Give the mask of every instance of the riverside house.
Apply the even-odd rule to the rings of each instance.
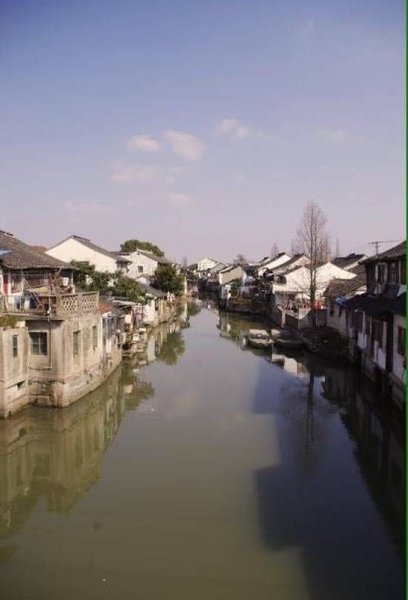
[[[347,316],[347,334],[350,340],[350,353],[354,360],[359,363],[366,374],[385,390],[389,391],[398,404],[403,404],[406,370],[406,330],[405,313],[406,291],[406,243],[402,242],[396,246],[364,261],[367,283],[367,292],[351,298],[346,304]]]
[[[121,361],[119,326],[114,319],[102,318],[99,303],[99,294],[95,292],[83,293],[75,289],[72,283],[72,267],[64,262],[37,251],[12,235],[0,232],[0,282],[0,417],[7,417],[28,404],[48,406],[67,406],[100,385]],[[112,339],[107,357],[107,346],[103,341],[108,338]]]
[[[131,262],[128,258],[118,253],[111,252],[95,244],[89,239],[75,235],[72,235],[47,250],[46,254],[60,260],[68,263],[73,260],[87,262],[95,267],[96,271],[114,273],[118,271],[127,276]]]

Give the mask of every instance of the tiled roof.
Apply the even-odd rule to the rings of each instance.
[[[364,259],[365,258],[365,254],[358,254],[352,253],[346,256],[334,258],[331,262],[335,265],[341,268],[345,269],[349,266]]]
[[[347,309],[358,310],[362,310],[371,316],[377,317],[383,314],[389,313],[401,315],[405,315],[406,292],[405,292],[394,298],[389,298],[381,294],[375,295],[363,294],[355,296],[346,302]]]
[[[401,258],[406,255],[406,242],[404,241],[390,249],[376,255],[372,257],[367,258],[363,263],[370,263],[375,262],[379,260],[391,260]]]
[[[350,295],[356,292],[360,289],[366,286],[366,275],[364,265],[358,265],[349,271],[351,273],[355,273],[357,277],[350,279],[340,279],[336,278],[331,281],[325,291],[324,296],[328,298],[336,298]]]
[[[72,266],[66,263],[37,250],[31,246],[15,238],[14,235],[0,230],[0,248],[9,252],[1,257],[1,264],[8,269],[52,269],[56,270],[61,268],[72,269]]]

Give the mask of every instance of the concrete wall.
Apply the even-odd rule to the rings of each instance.
[[[327,312],[327,326],[336,329],[341,335],[346,336],[347,334],[346,310],[339,305],[333,302],[333,305],[328,307]]]
[[[27,364],[28,342],[27,330],[23,327],[15,327],[13,328],[0,328],[0,417],[5,417],[9,416],[28,404],[28,368]],[[17,357],[13,353],[13,337],[17,342]]]
[[[28,322],[28,332],[43,332],[47,334],[48,348],[47,355],[35,355],[32,351],[32,343],[29,344],[28,362],[30,378],[29,392],[31,403],[49,406],[67,406],[100,385],[105,378],[114,370],[121,360],[121,352],[116,342],[116,334],[108,335],[102,331],[103,321],[98,311],[67,318],[62,321],[51,321],[41,320]],[[78,353],[74,353],[74,332],[79,332],[78,341]],[[94,348],[93,327],[97,332],[97,344]]]
[[[71,260],[82,261],[86,261],[95,266],[96,270],[99,271],[113,273],[118,270],[116,259],[100,253],[84,245],[79,241],[73,238],[69,238],[51,249],[47,250],[47,254],[61,260],[69,263]]]

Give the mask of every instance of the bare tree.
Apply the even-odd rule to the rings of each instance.
[[[314,326],[316,323],[315,305],[317,286],[317,272],[319,267],[327,261],[329,248],[329,238],[326,227],[327,219],[325,215],[318,205],[314,202],[311,202],[306,205],[301,222],[298,228],[296,240],[300,248],[309,257],[308,272],[308,294],[310,301],[312,313],[312,321]]]

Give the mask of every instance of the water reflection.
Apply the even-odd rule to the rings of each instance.
[[[9,420],[0,422],[0,541],[10,538],[23,527],[40,498],[45,498],[48,512],[67,513],[100,477],[102,457],[118,432],[126,410],[135,410],[141,402],[154,396],[155,391],[151,383],[147,381],[140,370],[140,366],[157,359],[169,364],[175,364],[186,348],[181,331],[189,320],[187,310],[182,307],[177,320],[151,331],[147,346],[130,362],[124,363],[105,384],[82,400],[63,410],[30,408]],[[17,545],[0,545],[0,563],[8,560],[15,553]]]
[[[333,599],[402,597],[403,582],[401,570],[396,570],[390,549],[385,549],[382,534],[375,525],[376,513],[368,512],[365,494],[369,494],[401,557],[403,556],[404,496],[403,481],[404,439],[401,415],[394,415],[384,409],[371,384],[355,371],[318,358],[306,352],[289,353],[283,352],[266,354],[274,376],[265,367],[265,360],[260,365],[253,401],[253,411],[257,414],[274,414],[279,435],[283,466],[264,467],[255,471],[254,480],[259,507],[260,529],[265,545],[275,552],[292,547],[302,547],[312,596],[320,600]],[[240,346],[241,334],[250,327],[262,325],[233,315],[221,314],[218,325],[222,336]],[[365,486],[359,485],[362,475]],[[350,461],[350,451],[355,457]],[[251,348],[252,354],[260,354]]]
[[[252,325],[248,320],[216,314],[197,305],[182,311],[182,320],[153,331],[148,345],[113,375],[107,386],[65,411],[30,410],[0,425],[0,561],[4,563],[0,579],[0,595],[9,598],[124,598],[209,598],[310,600],[365,600],[402,597],[402,569],[394,546],[401,548],[403,438],[397,423],[380,409],[373,390],[358,379],[354,372],[300,352],[273,354],[240,347],[241,333]],[[37,557],[39,546],[45,551]]]

